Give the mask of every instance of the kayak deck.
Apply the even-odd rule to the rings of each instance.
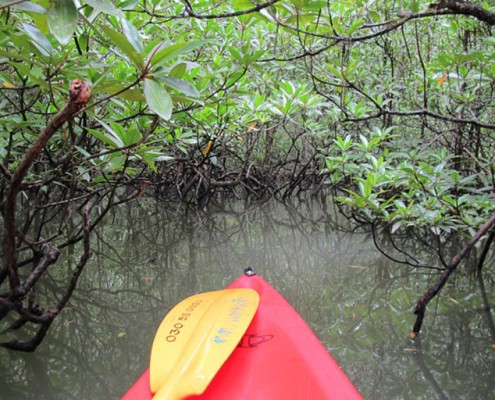
[[[349,379],[330,355],[307,325],[287,301],[260,276],[244,274],[227,287],[230,288],[251,288],[257,291],[260,296],[260,306],[238,346],[230,356],[202,395],[186,397],[189,400],[313,400],[338,399],[357,400],[362,398]],[[122,398],[122,400],[151,400],[153,396],[149,388],[149,371],[148,369]]]

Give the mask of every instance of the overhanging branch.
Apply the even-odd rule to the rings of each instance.
[[[87,104],[91,95],[89,87],[86,82],[79,80],[75,80],[71,83],[68,102],[64,108],[60,110],[40,134],[37,139],[28,149],[26,153],[13,173],[3,201],[4,233],[4,247],[5,269],[9,279],[11,292],[15,293],[19,287],[20,281],[17,270],[17,228],[16,223],[17,197],[20,191],[24,179],[32,165],[33,165],[54,133],[59,129]]]
[[[495,13],[492,12],[485,9],[480,5],[465,1],[449,0],[442,0],[437,3],[431,4],[429,8],[432,10],[446,10],[450,11],[455,14],[471,16],[490,25],[495,25]]]
[[[416,338],[420,331],[428,303],[437,295],[446,283],[451,274],[455,271],[457,267],[461,262],[469,253],[476,244],[491,228],[495,223],[495,213],[479,230],[458,254],[451,259],[443,273],[438,278],[434,284],[423,294],[417,302],[414,312],[417,316],[416,320],[411,333],[411,338]]]

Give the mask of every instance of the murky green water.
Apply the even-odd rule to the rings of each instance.
[[[494,272],[485,274],[486,299],[484,303],[478,280],[463,275],[450,282],[439,300],[431,303],[425,322],[420,352],[407,338],[414,320],[411,307],[433,278],[432,271],[414,269],[396,264],[377,252],[369,234],[349,233],[347,221],[331,210],[319,205],[300,204],[294,208],[271,202],[260,207],[210,208],[199,211],[176,210],[174,206],[144,200],[114,212],[100,228],[94,243],[95,254],[66,310],[56,321],[44,343],[34,354],[23,354],[0,349],[0,399],[118,399],[147,366],[150,348],[156,329],[167,310],[181,299],[194,293],[223,288],[249,265],[269,281],[298,310],[349,376],[366,399],[489,399],[495,392],[495,335],[492,314],[486,308],[486,302],[494,307]],[[56,295],[57,282],[67,276],[53,276],[44,289],[48,297]],[[435,257],[416,253],[418,257],[434,264]],[[414,242],[408,244],[414,253]]]

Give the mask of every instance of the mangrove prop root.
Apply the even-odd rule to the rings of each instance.
[[[414,312],[417,316],[410,337],[414,340],[420,332],[428,303],[436,296],[443,287],[452,273],[453,273],[461,262],[468,254],[475,245],[490,229],[495,223],[495,215],[492,216],[469,241],[459,253],[451,259],[446,268],[431,287],[420,297],[416,304]]]

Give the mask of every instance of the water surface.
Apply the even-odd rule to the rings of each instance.
[[[395,263],[377,251],[369,233],[349,233],[352,227],[347,220],[323,204],[298,203],[295,207],[272,202],[259,206],[238,205],[186,211],[176,205],[142,200],[115,211],[99,228],[94,241],[95,255],[83,274],[77,291],[41,346],[34,354],[24,354],[0,349],[0,399],[118,399],[147,366],[153,336],[163,316],[175,303],[191,294],[223,288],[250,266],[271,283],[301,314],[366,399],[488,399],[495,391],[495,335],[490,307],[494,302],[494,276],[488,272],[483,283],[487,294],[484,298],[477,279],[461,274],[450,282],[439,300],[431,303],[424,324],[421,349],[407,338],[414,319],[412,309],[418,297],[434,279],[434,270],[420,270]],[[57,284],[67,277],[59,273],[45,282],[46,297],[57,297]],[[432,265],[437,262],[433,254],[414,254]],[[73,261],[67,255],[65,261],[69,269]],[[414,242],[410,242],[410,251],[415,252]]]

